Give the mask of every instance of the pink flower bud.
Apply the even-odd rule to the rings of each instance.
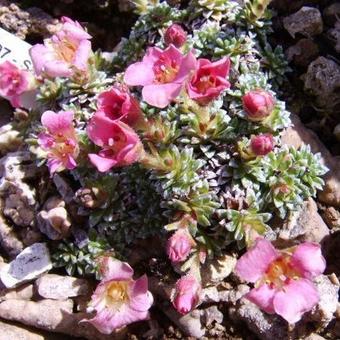
[[[169,27],[168,27],[166,31],[164,36],[164,40],[167,46],[168,45],[173,44],[174,46],[178,48],[182,46],[183,46],[186,41],[187,37],[186,33],[180,25],[176,24],[173,24]]]
[[[263,156],[267,154],[273,150],[274,146],[274,140],[272,135],[268,133],[269,134],[261,134],[256,136],[252,136],[250,144],[252,152],[257,156]]]
[[[174,233],[170,238],[167,243],[167,253],[170,260],[174,263],[176,263],[184,261],[188,256],[191,250],[192,245],[193,241],[191,237],[186,230],[182,229],[180,229]]]
[[[274,106],[274,97],[268,92],[260,89],[256,90],[250,91],[245,94],[242,99],[244,109],[247,113],[249,120],[255,122],[260,121],[270,115],[273,110]]]
[[[182,277],[177,281],[175,289],[175,293],[173,299],[173,306],[178,312],[182,314],[186,314],[196,307],[197,303],[198,305],[201,289],[201,285],[196,278],[191,274]]]

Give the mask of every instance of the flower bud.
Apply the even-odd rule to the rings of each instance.
[[[250,146],[253,153],[257,156],[263,156],[267,154],[273,150],[274,146],[274,140],[272,135],[270,134],[259,134],[261,135],[253,136],[251,139]]]
[[[173,24],[169,27],[168,27],[164,35],[164,40],[166,45],[168,45],[172,44],[176,47],[178,48],[182,46],[183,46],[186,41],[187,37],[186,33],[180,25],[176,24]]]
[[[274,98],[269,92],[259,89],[260,90],[255,90],[247,92],[242,98],[243,106],[244,110],[247,112],[247,116],[249,120],[254,122],[261,121],[272,113],[274,106]]]
[[[176,263],[184,261],[188,256],[191,250],[192,245],[193,241],[187,230],[182,229],[180,229],[174,233],[170,238],[167,243],[167,253],[170,260],[174,263]]]
[[[196,278],[191,274],[182,277],[177,281],[175,289],[175,293],[173,299],[173,306],[178,312],[182,314],[186,314],[196,307],[197,303],[198,305],[201,289],[201,285]]]

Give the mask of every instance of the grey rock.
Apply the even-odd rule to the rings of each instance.
[[[205,288],[202,290],[200,299],[202,303],[219,302],[220,301],[219,292],[215,286],[210,286],[212,287]]]
[[[2,248],[9,257],[11,259],[18,255],[23,249],[24,247],[23,243],[18,238],[16,234],[13,230],[13,229],[8,223],[2,216],[0,213],[0,244]],[[0,211],[3,210],[4,204],[3,200],[1,198],[0,200]]]
[[[62,239],[68,235],[71,224],[67,211],[65,208],[65,202],[61,199],[55,196],[48,199],[45,203],[42,210],[38,213],[37,218],[37,225],[40,231],[46,235],[53,240],[58,240]]]
[[[334,25],[337,21],[340,16],[340,3],[338,2],[336,2],[326,7],[323,12],[323,16],[324,22],[330,26]]]
[[[56,173],[53,177],[53,181],[59,193],[63,199],[66,203],[70,203],[73,199],[75,195],[74,191],[73,190],[69,184],[61,175],[57,174]]]
[[[340,53],[340,22],[337,22],[334,27],[334,28],[329,29],[326,34],[327,37],[329,41],[330,41],[334,48],[337,53]]]
[[[325,237],[329,235],[329,230],[327,226],[319,214],[317,206],[315,202],[312,198],[309,198],[298,211],[291,212],[288,218],[280,229],[278,234],[279,240],[290,241],[296,239],[303,241],[307,241],[320,243]]]
[[[86,322],[79,322],[86,319],[90,316],[85,313],[73,313],[73,304],[72,300],[67,300],[63,301],[46,299],[37,302],[20,300],[8,300],[0,303],[0,317],[4,319],[19,322],[28,326],[32,326],[44,330],[66,334],[76,337],[85,338],[91,340],[112,340],[113,335],[105,335],[96,330],[92,325]],[[115,333],[114,339],[124,339],[124,331]]]
[[[14,129],[13,123],[9,123],[0,127],[0,154],[5,154],[9,152],[17,150],[22,143],[22,136],[21,138],[20,133],[15,127]]]
[[[263,312],[254,304],[250,302],[246,299],[242,298],[237,306],[229,308],[229,313],[232,320],[237,321],[243,321],[251,331],[255,333],[261,340],[284,340],[288,339],[288,324],[281,318],[279,316],[267,314]]]
[[[298,116],[291,114],[291,119],[294,125],[285,130],[282,134],[281,142],[284,145],[292,146],[298,149],[304,144],[310,145],[313,153],[320,153],[322,162],[330,171],[323,177],[325,184],[323,190],[318,192],[318,199],[323,203],[337,207],[340,207],[340,175],[339,171],[340,165],[340,161],[332,156],[327,148],[322,143],[316,134],[302,124]]]
[[[183,316],[176,311],[171,307],[169,308],[164,308],[163,310],[166,315],[187,335],[199,338],[203,337],[205,333],[205,330],[201,323],[201,313],[199,310],[195,310]]]
[[[304,67],[309,65],[309,63],[313,61],[319,54],[319,50],[318,46],[313,40],[309,39],[300,39],[297,43],[287,49],[285,53],[289,62],[293,62],[295,65],[302,66]]]
[[[219,323],[219,324],[223,322],[223,313],[221,313],[217,307],[218,306],[211,306],[204,309],[203,310],[202,319],[203,317],[203,322],[206,326],[210,326],[213,322]]]
[[[250,291],[250,289],[248,285],[245,284],[241,284],[237,286],[236,289],[228,290],[223,290],[219,292],[219,297],[220,301],[231,303],[234,305],[246,294]]]
[[[303,6],[300,10],[293,14],[289,16],[284,18],[283,21],[284,28],[288,31],[290,35],[294,38],[297,33],[299,33],[307,37],[311,37],[315,35],[321,34],[323,30],[323,24],[321,14],[319,10],[315,8],[311,7]]]
[[[205,286],[212,283],[217,283],[222,281],[231,274],[235,266],[237,261],[235,257],[228,255],[224,255],[222,256],[208,261],[202,269],[202,279]]]
[[[6,323],[2,321],[0,321],[0,340],[7,340],[11,339],[16,340],[42,340],[46,339],[44,336],[27,329],[11,324]]]
[[[337,310],[339,285],[332,282],[328,276],[321,275],[315,278],[314,282],[319,293],[320,300],[316,306],[312,310],[310,313],[310,318],[315,321],[319,323],[322,327],[326,327],[333,318],[336,311]]]
[[[340,67],[335,61],[321,56],[312,62],[307,69],[307,73],[302,76],[302,80],[304,81],[304,90],[308,93],[315,97],[316,104],[323,108],[333,109],[339,102],[340,74]]]
[[[0,301],[7,300],[15,299],[20,300],[30,300],[33,296],[34,292],[33,291],[33,285],[31,284],[26,284],[14,289],[10,289],[1,291],[0,294]]]
[[[325,338],[315,333],[313,333],[308,336],[303,339],[305,340],[325,340]]]
[[[35,286],[38,293],[41,297],[49,299],[62,300],[66,300],[71,297],[73,297],[90,294],[91,289],[91,285],[88,280],[68,276],[64,276],[53,274],[46,274],[41,277],[35,282]]]
[[[31,246],[24,249],[15,259],[5,266],[0,270],[0,278],[2,282],[7,288],[11,288],[19,285],[31,280],[35,279],[52,268],[52,264],[50,258],[49,251],[45,243],[36,243]]]

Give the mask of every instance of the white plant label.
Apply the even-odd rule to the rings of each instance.
[[[0,63],[5,61],[9,61],[13,63],[22,69],[28,70],[32,69],[32,62],[29,55],[29,50],[31,47],[31,45],[12,34],[0,28]]]

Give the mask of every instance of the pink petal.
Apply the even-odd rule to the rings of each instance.
[[[272,313],[276,312],[274,310],[273,301],[276,291],[276,290],[272,288],[268,285],[264,284],[259,287],[260,288],[255,288],[250,291],[245,297],[249,300],[257,305],[263,310],[268,313]]]
[[[105,257],[103,261],[100,265],[100,270],[103,276],[103,280],[105,281],[110,280],[110,281],[115,280],[120,281],[125,280],[129,280],[132,278],[133,274],[133,270],[128,263],[119,261],[114,259],[110,257]]]
[[[52,147],[53,147],[55,141],[53,137],[49,134],[45,133],[40,133],[38,136],[38,142],[41,147],[46,150],[48,150]]]
[[[60,170],[64,167],[63,166],[62,162],[58,159],[54,158],[49,158],[47,162],[47,165],[49,169],[50,174],[52,175],[59,170]]]
[[[111,334],[115,330],[132,323],[138,321],[145,320],[149,318],[149,314],[147,311],[139,312],[132,309],[126,305],[122,305],[118,310],[114,309],[105,308],[105,310],[97,314],[93,319],[89,320],[83,320],[89,322],[98,329],[101,333],[106,334]]]
[[[46,62],[54,58],[51,52],[47,47],[42,44],[35,44],[29,51],[30,56],[32,61],[35,73],[39,76],[44,70],[44,66]]]
[[[105,158],[100,156],[96,154],[90,154],[88,155],[91,162],[100,172],[106,172],[111,169],[111,168],[117,164],[117,162],[115,159],[109,158]]]
[[[171,44],[169,47],[162,52],[163,55],[168,57],[173,61],[177,62],[175,63],[180,63],[183,57],[183,55],[180,50],[175,47],[175,46]]]
[[[293,324],[299,321],[304,313],[311,310],[319,301],[319,295],[317,290],[311,281],[304,279],[300,279],[298,280],[292,280],[285,286],[283,290],[277,292],[274,298],[273,304],[274,306],[275,312],[281,316],[287,321],[291,324]]]
[[[224,78],[229,74],[230,66],[230,60],[228,57],[224,57],[224,58],[212,63],[210,67],[214,69],[215,74],[220,76]]]
[[[87,40],[82,40],[79,45],[76,51],[73,64],[77,69],[86,71],[88,67],[88,61],[91,51],[91,42]]]
[[[65,21],[62,28],[62,31],[65,31],[72,39],[81,40],[91,39],[92,37],[76,22],[75,22],[70,19],[70,21]]]
[[[183,59],[181,64],[180,69],[174,81],[175,82],[180,83],[185,80],[185,79],[189,74],[192,71],[196,69],[197,65],[197,61],[195,56],[191,50]]]
[[[77,163],[76,163],[74,158],[70,155],[67,155],[67,161],[65,165],[66,168],[70,170],[74,169],[77,165]]]
[[[55,60],[49,60],[44,63],[43,72],[47,74],[48,76],[53,77],[69,77],[72,75],[72,71],[69,64],[63,61],[53,59]]]
[[[72,111],[61,111],[58,113],[56,113],[52,111],[45,111],[42,116],[41,119],[42,125],[47,128],[50,133],[52,134],[56,134],[61,133],[63,134],[71,128],[73,128],[73,123],[72,125],[73,117],[74,115]]]
[[[143,88],[142,93],[143,98],[148,104],[159,108],[163,108],[169,105],[171,101],[172,101],[181,93],[182,84],[171,83],[167,84],[162,84],[148,85]]]
[[[291,264],[298,269],[302,273],[304,277],[308,278],[312,278],[319,275],[323,273],[326,267],[326,262],[322,254],[321,249],[319,244],[308,242],[306,242],[299,245],[295,250],[292,256],[291,260]]]
[[[266,271],[268,267],[273,261],[279,257],[279,254],[269,241],[258,237],[254,246],[247,251],[238,261],[235,269],[237,274],[243,279],[250,282],[256,282],[260,278],[261,278]]]
[[[148,280],[146,275],[144,275],[137,280],[136,280],[133,286],[131,293],[130,300],[130,304],[131,308],[137,311],[142,312],[146,312],[150,308],[153,303],[153,298],[152,294],[148,291]]]
[[[113,131],[115,124],[112,120],[107,117],[103,111],[97,111],[91,119],[87,127],[87,133],[92,142],[99,146],[103,146],[108,144],[108,140],[113,137]]]
[[[148,85],[153,83],[155,77],[154,74],[153,69],[153,65],[142,62],[138,62],[129,66],[125,72],[124,77],[124,82],[129,86],[143,86]]]

